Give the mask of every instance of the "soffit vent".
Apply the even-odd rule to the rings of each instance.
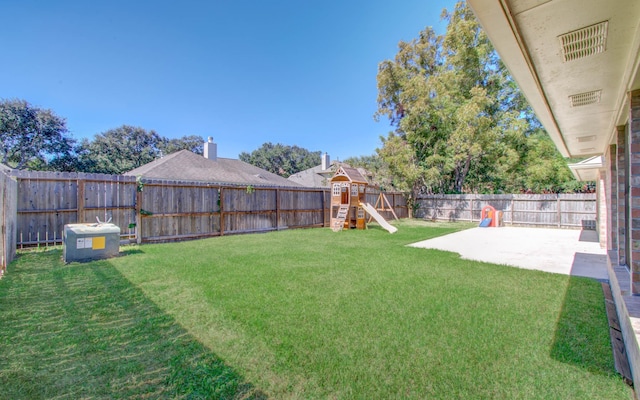
[[[585,136],[577,137],[577,141],[580,143],[588,142],[593,141],[597,138],[596,137],[595,135],[588,135],[590,136]]]
[[[608,20],[603,22],[558,36],[561,45],[563,58],[565,62],[574,60],[590,56],[604,52],[606,48],[608,25]]]
[[[582,153],[589,153],[595,151],[595,148],[591,147],[589,148],[585,148],[579,149],[579,152]]]
[[[571,107],[579,107],[597,103],[599,103],[601,98],[601,94],[602,90],[596,90],[594,91],[586,92],[573,95],[569,96],[569,99]]]

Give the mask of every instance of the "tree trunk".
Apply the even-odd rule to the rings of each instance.
[[[458,166],[455,171],[455,179],[454,183],[455,187],[455,191],[458,193],[462,193],[462,190],[464,186],[464,182],[470,168],[471,158],[473,158],[469,155],[462,166]]]

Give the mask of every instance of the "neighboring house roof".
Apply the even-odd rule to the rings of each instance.
[[[322,165],[319,165],[294,174],[288,177],[288,180],[299,184],[303,186],[310,187],[329,187],[330,180],[334,173],[334,170],[330,168],[322,170]]]
[[[316,166],[292,175],[288,179],[303,186],[310,187],[330,187],[330,181],[340,166],[354,170],[357,172],[366,184],[367,178],[371,178],[372,174],[363,168],[353,168],[349,165],[345,163],[341,163],[338,161],[333,161],[331,164],[331,168],[323,170],[321,165]]]
[[[158,159],[125,173],[124,175],[139,176],[146,178],[176,180],[199,181],[226,184],[239,184],[244,185],[298,187],[299,184],[255,166],[236,159],[218,158],[211,160],[187,150],[181,150]]]

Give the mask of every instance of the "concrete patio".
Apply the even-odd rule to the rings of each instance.
[[[599,244],[596,231],[583,230],[516,227],[482,228],[478,227],[415,243],[409,246],[455,252],[465,259],[508,265],[516,267],[569,275],[588,277],[600,280],[607,280],[607,253]]]

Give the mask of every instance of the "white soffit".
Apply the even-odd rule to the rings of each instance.
[[[570,32],[558,36],[560,43],[562,55],[565,62],[571,61],[602,53],[606,50],[607,37],[608,33],[608,21],[604,21],[599,23],[592,25]]]
[[[640,1],[636,0],[552,0],[467,0],[500,55],[563,156],[583,157],[604,152],[615,129],[621,119],[627,91],[638,85],[638,49],[640,45]],[[584,143],[585,136],[591,138],[588,143]],[[568,58],[567,51],[575,50]]]
[[[573,164],[568,165],[575,178],[580,181],[594,181],[598,179],[598,173],[603,167],[603,156],[594,156],[581,162]]]
[[[594,90],[588,92],[571,95],[569,96],[569,100],[571,107],[580,107],[599,103],[601,98],[602,90]]]

